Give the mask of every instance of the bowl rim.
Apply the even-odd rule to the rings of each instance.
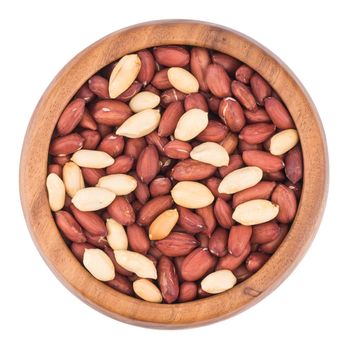
[[[274,54],[254,40],[239,32],[216,24],[190,20],[162,20],[142,23],[119,30],[108,35],[83,50],[64,66],[51,83],[42,96],[32,115],[23,143],[20,167],[20,192],[22,208],[29,231],[36,246],[44,260],[57,277],[70,291],[82,300],[99,311],[115,319],[136,325],[160,328],[177,328],[202,325],[229,317],[246,309],[261,300],[277,287],[291,272],[302,258],[316,234],[325,206],[328,189],[328,158],[325,134],[315,106],[303,86],[287,66]],[[280,96],[291,113],[299,133],[304,159],[304,184],[297,214],[288,235],[277,250],[263,267],[251,277],[227,292],[207,298],[180,304],[152,304],[120,293],[92,277],[73,255],[59,233],[49,208],[45,185],[47,173],[48,147],[52,132],[60,114],[81,85],[91,76],[103,67],[128,53],[155,46],[180,44],[205,47],[231,55],[249,65],[267,80]]]

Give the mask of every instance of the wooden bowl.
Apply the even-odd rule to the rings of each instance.
[[[258,302],[278,286],[291,272],[303,256],[314,237],[324,210],[328,185],[328,166],[326,142],[322,126],[315,108],[305,89],[285,64],[265,48],[251,39],[233,30],[216,25],[201,22],[176,20],[153,22],[133,26],[113,33],[95,43],[80,53],[62,69],[44,93],[37,106],[30,121],[23,146],[20,170],[20,187],[22,206],[28,227],[40,253],[48,265],[65,286],[81,299],[96,309],[115,319],[142,326],[165,328],[175,328],[201,325],[220,320],[236,314]],[[304,185],[298,211],[293,224],[285,240],[265,265],[251,277],[227,292],[204,299],[186,303],[170,305],[149,303],[119,293],[91,276],[73,255],[59,233],[49,207],[45,184],[47,173],[48,151],[50,139],[56,123],[63,109],[84,82],[103,67],[128,53],[154,46],[176,44],[200,46],[220,51],[233,56],[250,66],[265,78],[281,97],[292,115],[298,130],[303,151],[304,165]]]

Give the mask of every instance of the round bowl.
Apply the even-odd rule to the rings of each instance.
[[[42,96],[32,116],[24,141],[20,169],[20,187],[22,206],[27,224],[38,250],[51,269],[67,288],[85,302],[101,312],[118,320],[137,325],[162,328],[175,328],[201,325],[220,320],[236,314],[253,305],[273,291],[291,272],[304,255],[315,235],[322,216],[326,200],[328,184],[328,167],[326,141],[320,120],[311,99],[301,84],[285,64],[265,48],[253,40],[233,30],[216,25],[193,21],[174,20],[145,23],[123,29],[106,36],[80,53],[61,70]],[[290,231],[278,249],[261,269],[251,277],[225,293],[196,301],[179,304],[155,304],[139,300],[119,293],[90,275],[73,255],[59,233],[49,207],[45,184],[47,173],[48,151],[51,136],[58,118],[66,105],[85,81],[103,67],[128,53],[155,46],[180,44],[207,47],[233,56],[250,66],[269,82],[282,99],[292,115],[300,136],[304,162],[304,184],[298,211]]]

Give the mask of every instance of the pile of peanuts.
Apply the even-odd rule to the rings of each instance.
[[[100,70],[82,86],[60,115],[50,143],[47,182],[48,200],[58,228],[73,254],[94,277],[120,292],[150,302],[181,303],[223,292],[248,278],[262,267],[283,241],[296,214],[302,186],[303,164],[299,136],[290,113],[268,83],[253,69],[232,57],[200,47],[162,46],[143,50],[123,57]]]

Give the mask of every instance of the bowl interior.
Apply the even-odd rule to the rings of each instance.
[[[138,325],[158,327],[180,327],[203,324],[228,317],[254,304],[269,293],[285,279],[305,253],[317,230],[323,211],[327,194],[328,172],[326,144],[323,129],[312,101],[300,83],[287,67],[275,56],[259,44],[239,33],[229,29],[207,23],[188,21],[165,21],[147,23],[127,28],[111,34],[87,48],[66,65],[49,86],[36,107],[29,125],[23,147],[20,174],[20,186],[22,206],[29,229],[41,255],[59,279],[77,296],[98,310],[114,318]],[[100,69],[128,53],[155,46],[177,44],[207,47],[233,56],[250,66],[266,79],[283,100],[293,118],[299,133],[304,159],[304,182],[302,195],[294,222],[285,240],[265,265],[251,277],[225,293],[208,298],[187,303],[170,305],[149,303],[121,294],[92,277],[80,264],[69,250],[58,231],[49,208],[45,186],[49,143],[56,123],[65,106],[85,81]]]

